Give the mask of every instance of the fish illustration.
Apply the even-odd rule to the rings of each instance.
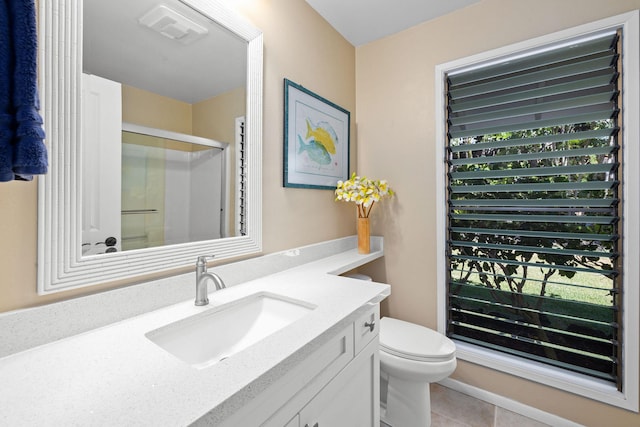
[[[309,159],[318,164],[323,165],[327,165],[331,163],[331,157],[323,145],[312,139],[309,143],[305,143],[301,136],[298,135],[299,144],[298,155],[306,151],[309,157]]]
[[[306,139],[312,138],[317,143],[322,145],[328,153],[335,154],[336,152],[335,144],[338,140],[336,133],[329,123],[325,122],[318,122],[317,126],[313,127],[309,119],[306,120],[307,126],[307,132]]]

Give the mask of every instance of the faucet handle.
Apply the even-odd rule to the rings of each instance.
[[[207,259],[211,259],[215,257],[215,255],[201,255],[203,256],[198,256],[197,259],[196,266],[202,266],[206,265],[206,261]]]

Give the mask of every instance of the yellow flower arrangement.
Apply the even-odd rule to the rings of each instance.
[[[368,218],[374,204],[385,197],[392,197],[395,193],[388,185],[386,180],[372,180],[365,177],[357,176],[355,171],[349,180],[345,181],[338,181],[336,191],[335,189],[336,201],[355,202],[357,206],[358,218]]]

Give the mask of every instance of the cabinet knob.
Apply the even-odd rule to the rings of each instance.
[[[374,332],[373,331],[375,327],[375,321],[370,321],[372,322],[366,322],[365,321],[364,326],[369,328],[370,332]]]

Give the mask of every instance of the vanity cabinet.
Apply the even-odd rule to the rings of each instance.
[[[379,304],[360,315],[353,324],[353,357],[334,378],[324,385],[320,384],[310,384],[316,390],[318,385],[322,387],[285,426],[290,427],[371,427],[379,425]],[[296,409],[301,404],[293,401],[278,412],[286,413]],[[283,426],[275,420],[275,424],[271,423],[265,424],[271,426]]]
[[[358,311],[354,321],[341,329],[301,362],[287,372],[276,382],[224,422],[222,426],[257,425],[269,427],[378,427],[379,420],[379,304],[370,304]],[[204,420],[196,425],[205,424]]]
[[[379,424],[379,370],[378,341],[377,336],[369,345],[328,384],[299,412],[299,424],[290,424],[295,427],[371,427]]]

